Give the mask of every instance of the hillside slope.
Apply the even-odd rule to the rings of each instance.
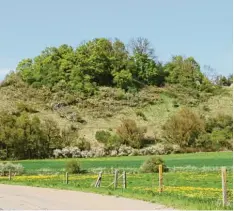
[[[115,130],[120,124],[122,118],[129,118],[135,120],[137,125],[147,127],[147,136],[160,138],[161,134],[162,126],[170,116],[174,114],[178,109],[184,106],[190,107],[206,117],[214,117],[220,113],[227,114],[232,116],[232,87],[221,88],[218,92],[214,94],[200,93],[200,92],[178,86],[167,86],[162,88],[156,87],[147,87],[136,93],[126,93],[120,89],[114,88],[101,87],[97,94],[91,97],[87,97],[71,95],[63,91],[54,93],[49,92],[46,88],[42,89],[35,89],[22,82],[16,84],[6,85],[2,84],[0,88],[0,111],[14,111],[20,103],[35,110],[31,115],[36,115],[41,118],[48,117],[55,120],[62,128],[72,125],[78,128],[80,136],[84,136],[89,140],[95,142],[95,132],[98,130]]]

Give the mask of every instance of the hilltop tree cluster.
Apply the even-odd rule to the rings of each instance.
[[[153,48],[148,40],[144,38],[133,39],[128,45],[117,39],[113,40],[102,38],[98,38],[81,44],[76,48],[66,45],[62,45],[58,48],[54,47],[47,48],[38,56],[32,59],[23,59],[18,65],[17,70],[23,80],[35,87],[47,86],[53,91],[62,90],[78,92],[83,92],[92,95],[99,86],[119,87],[126,90],[138,89],[146,85],[162,86],[166,83],[179,84],[200,89],[205,89],[209,81],[201,72],[200,67],[193,57],[184,58],[181,56],[174,56],[171,61],[164,65],[156,59]]]

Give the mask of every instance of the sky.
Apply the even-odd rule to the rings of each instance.
[[[214,69],[218,73],[224,75],[229,75],[232,71],[232,67],[233,51],[232,47],[233,35],[232,0],[111,0],[40,0],[36,1],[28,0],[0,0],[0,81],[11,70],[15,69],[20,60],[27,58],[32,58],[40,54],[47,47],[56,46],[67,44],[76,47],[83,41],[99,37],[114,38],[118,38],[127,44],[131,38],[142,37],[148,38],[155,49],[155,53],[159,60],[163,62],[169,61],[173,55],[193,56],[200,65],[203,72],[203,66],[208,65]]]

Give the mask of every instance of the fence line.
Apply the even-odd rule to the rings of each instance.
[[[103,174],[103,171],[99,172],[98,176],[94,174],[77,174],[79,175],[71,174],[71,175],[66,172],[58,174],[51,175],[25,176],[26,175],[20,176],[14,175],[14,172],[8,171],[3,178],[12,182],[21,178],[28,178],[36,183],[36,180],[44,182],[49,180],[55,184],[59,184],[59,180],[60,182],[70,186],[78,184],[84,187],[90,187],[91,182],[95,188],[110,188],[113,190],[120,189],[118,188],[126,189],[144,191],[150,190],[154,192],[158,185],[158,192],[163,194],[172,191],[171,193],[176,194],[176,190],[179,194],[180,188],[192,188],[191,191],[196,191],[193,193],[197,194],[200,190],[203,194],[210,189],[214,189],[214,194],[212,193],[210,198],[215,199],[215,197],[219,197],[224,207],[230,204],[228,200],[230,197],[229,193],[232,193],[232,189],[228,190],[227,183],[232,181],[227,179],[228,175],[233,175],[231,174],[227,174],[227,168],[222,166],[221,171],[221,179],[218,175],[214,177],[216,181],[207,179],[206,184],[212,184],[205,187],[200,187],[193,184],[192,186],[186,186],[185,183],[181,183],[182,185],[181,187],[177,177],[174,184],[170,177],[175,178],[174,173],[163,176],[163,166],[159,166],[159,173],[141,174],[132,174],[128,173],[124,170],[120,172],[118,169],[115,169],[115,173],[109,174]],[[203,175],[206,175],[208,173],[202,172],[197,172],[197,176],[192,174],[188,172],[183,172],[182,175],[189,175],[195,178],[200,178],[204,181]],[[217,182],[219,182],[221,189],[217,188]],[[189,177],[182,181],[189,181]],[[217,175],[211,172],[210,172],[211,175]],[[142,178],[143,182],[141,184],[141,179],[138,178]],[[204,196],[205,198],[209,198],[209,196]],[[178,176],[181,174],[178,172]],[[175,185],[179,183],[179,186]],[[158,175],[158,180],[157,178],[156,175]],[[196,180],[195,184],[198,182]],[[87,183],[90,182],[88,186]],[[210,188],[213,186],[214,188]]]

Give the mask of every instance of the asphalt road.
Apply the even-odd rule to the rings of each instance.
[[[6,185],[0,184],[0,210],[18,209],[19,210],[75,210],[170,210],[162,205],[155,204],[142,201],[112,196],[108,196],[90,193],[79,192],[77,191],[61,190],[46,188],[31,187],[25,186]]]

